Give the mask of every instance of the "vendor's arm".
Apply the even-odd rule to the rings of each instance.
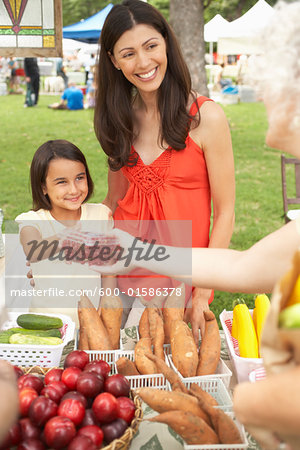
[[[19,408],[18,389],[16,377],[14,370],[11,364],[4,360],[0,360],[0,396],[1,400],[0,405],[0,441],[1,443],[6,436],[10,428],[16,421],[18,417]]]
[[[300,367],[298,366],[283,373],[271,375],[265,379],[255,383],[242,383],[237,385],[234,391],[234,411],[238,420],[250,428],[255,426],[268,429],[277,434],[293,435],[298,436],[300,441],[300,428],[299,424],[300,412]]]
[[[245,251],[214,249],[209,250],[205,249],[193,249],[193,273],[192,277],[194,285],[205,286],[211,286],[216,289],[231,292],[240,292],[251,293],[266,292],[271,293],[276,283],[290,267],[292,256],[300,244],[300,235],[296,221],[292,221],[264,238]]]
[[[117,202],[122,199],[123,199],[128,189],[129,184],[127,179],[123,174],[121,169],[117,171],[112,171],[110,168],[108,171],[108,192],[106,197],[103,202],[103,203],[111,209],[112,213],[114,213],[117,206]]]
[[[296,250],[300,245],[300,235],[296,221],[292,221],[264,238],[247,250],[241,251],[227,249],[201,248],[189,249],[155,245],[151,249],[152,256],[159,249],[159,256],[146,260],[139,258],[138,262],[133,257],[128,265],[124,266],[127,260],[123,260],[112,266],[105,266],[99,270],[95,267],[96,272],[103,269],[103,273],[119,273],[131,270],[135,267],[141,267],[160,274],[173,277],[184,282],[198,286],[231,292],[257,293],[262,292],[271,293],[276,283],[290,267],[292,258]],[[120,245],[124,247],[126,255],[136,239],[127,233],[120,230],[116,230],[110,233],[119,237]],[[143,249],[144,256],[149,251],[151,245],[138,241],[139,248]],[[188,272],[192,257],[192,279]]]
[[[222,108],[214,102],[206,101],[201,108],[201,121],[197,129],[191,131],[190,135],[203,150],[205,157],[208,173],[212,199],[213,203],[213,225],[208,248],[225,248],[229,245],[234,226],[235,183],[234,172],[234,164],[232,146],[230,132],[227,120]],[[208,302],[211,295],[211,289],[196,288],[193,292],[191,321],[194,337],[197,339],[199,327],[202,335],[204,331],[205,323],[203,311],[209,309]]]

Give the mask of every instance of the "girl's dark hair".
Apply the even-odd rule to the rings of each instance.
[[[191,89],[191,79],[190,74],[181,52],[179,45],[171,28],[159,11],[149,4],[140,0],[126,0],[119,4],[115,5],[111,10],[106,19],[100,37],[100,51],[97,78],[97,88],[94,121],[95,133],[104,151],[108,156],[109,165],[112,170],[118,170],[125,165],[133,165],[137,162],[130,158],[131,146],[134,138],[132,101],[135,90],[133,86],[120,71],[115,68],[109,56],[113,52],[114,46],[123,33],[131,29],[138,24],[145,24],[153,27],[163,36],[166,42],[168,64],[166,74],[158,92],[158,106],[161,119],[160,143],[167,142],[173,149],[178,150],[185,148],[185,141],[193,119],[195,123],[199,124],[200,120],[199,110],[192,118],[187,111],[187,106]]]
[[[88,193],[84,201],[85,203],[93,194],[94,185],[90,175],[86,160],[84,155],[77,146],[66,140],[49,140],[40,146],[35,153],[31,164],[30,173],[31,188],[33,203],[33,210],[37,211],[39,209],[51,210],[52,207],[48,195],[43,193],[43,187],[45,184],[49,166],[49,164],[52,160],[61,159],[68,159],[68,160],[81,162],[85,168],[88,186]]]

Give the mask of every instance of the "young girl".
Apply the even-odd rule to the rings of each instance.
[[[40,146],[33,158],[30,171],[31,186],[33,202],[33,210],[19,215],[15,220],[19,224],[20,240],[26,256],[30,260],[37,295],[33,296],[30,306],[31,311],[46,313],[48,312],[68,314],[77,324],[77,302],[81,294],[85,293],[94,303],[97,308],[101,283],[100,277],[90,270],[88,266],[76,263],[67,264],[62,260],[51,256],[55,242],[59,242],[62,233],[66,233],[67,229],[80,226],[80,230],[100,233],[110,230],[113,223],[109,209],[103,204],[86,203],[93,193],[93,184],[84,155],[75,145],[65,140],[51,140]],[[40,245],[38,251],[32,252],[33,245]],[[44,246],[43,256],[38,257]]]

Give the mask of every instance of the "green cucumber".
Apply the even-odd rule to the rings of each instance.
[[[11,344],[24,345],[58,345],[63,343],[63,340],[59,338],[53,337],[42,337],[30,335],[24,335],[19,333],[15,333],[9,337],[9,343]]]
[[[10,335],[8,333],[0,332],[0,344],[7,344],[9,343],[9,339]]]
[[[299,328],[300,330],[300,303],[297,303],[282,310],[279,315],[279,327],[284,328]]]
[[[48,316],[44,315],[32,314],[23,314],[17,317],[17,324],[21,327],[32,330],[41,330],[58,329],[62,327],[63,323],[61,319],[56,317]]]
[[[61,338],[61,333],[59,329],[40,330],[19,328],[15,327],[16,328],[11,328],[7,330],[6,331],[10,333],[10,335],[17,333],[28,335],[32,335],[44,337],[56,337]]]

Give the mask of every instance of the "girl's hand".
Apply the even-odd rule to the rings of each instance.
[[[30,267],[29,268],[29,271],[27,273],[27,277],[30,281],[30,285],[33,287],[35,287],[35,283],[33,277],[31,266],[29,261],[26,261],[26,266]]]
[[[126,257],[130,255],[130,250],[133,246],[136,238],[128,233],[122,230],[116,228],[107,234],[106,236],[114,238],[119,242],[120,252],[117,253],[117,260],[114,264],[110,265],[102,266],[91,265],[90,268],[95,271],[99,273],[107,275],[118,274],[125,274],[129,272],[138,265],[135,260],[135,254],[133,253],[131,258]]]

